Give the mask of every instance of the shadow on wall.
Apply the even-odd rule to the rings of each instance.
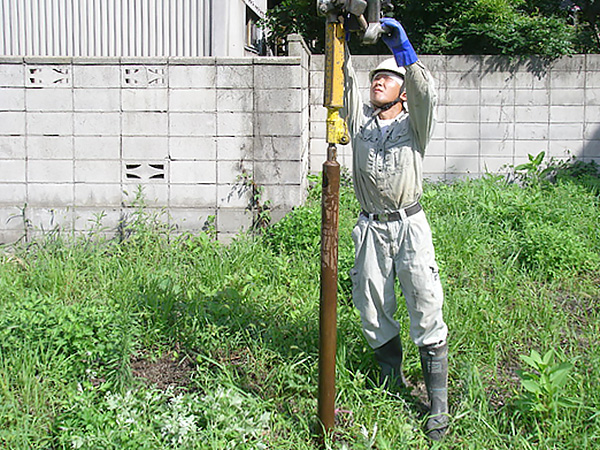
[[[508,72],[513,74],[519,71],[524,72],[528,72],[540,79],[541,79],[547,75],[552,64],[552,60],[539,57],[517,57],[501,56],[493,55],[495,56],[483,57],[482,64],[482,75],[484,75],[499,72]]]

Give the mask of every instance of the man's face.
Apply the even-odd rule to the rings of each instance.
[[[370,99],[372,104],[376,106],[382,106],[397,99],[400,93],[401,85],[392,77],[385,73],[378,73],[373,78],[370,89]]]

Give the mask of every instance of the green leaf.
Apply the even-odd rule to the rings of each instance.
[[[536,394],[540,394],[541,390],[540,386],[538,382],[533,380],[526,380],[525,379],[521,380],[523,388],[529,392]]]
[[[553,385],[558,386],[562,386],[567,382],[569,373],[573,367],[573,365],[567,362],[564,362],[552,369],[550,376],[550,380]]]

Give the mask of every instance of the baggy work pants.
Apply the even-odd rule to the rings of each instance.
[[[436,263],[431,230],[424,212],[421,211],[403,220],[384,222],[378,222],[361,215],[352,233],[355,249],[355,264],[350,273],[353,284],[353,301],[360,313],[364,335],[371,347],[375,349],[385,344],[399,333],[400,326],[394,315],[397,309],[397,302],[394,288],[395,276],[397,276],[405,299],[410,321],[410,337],[418,347],[446,342],[448,330],[442,316],[443,292]]]

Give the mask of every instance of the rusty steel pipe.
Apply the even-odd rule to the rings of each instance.
[[[339,209],[340,164],[336,160],[336,144],[330,144],[328,148],[328,158],[323,165],[322,198],[321,260],[320,324],[319,329],[319,381],[318,412],[325,434],[333,430],[335,419],[335,375],[337,332],[337,293],[338,271],[338,233]]]

